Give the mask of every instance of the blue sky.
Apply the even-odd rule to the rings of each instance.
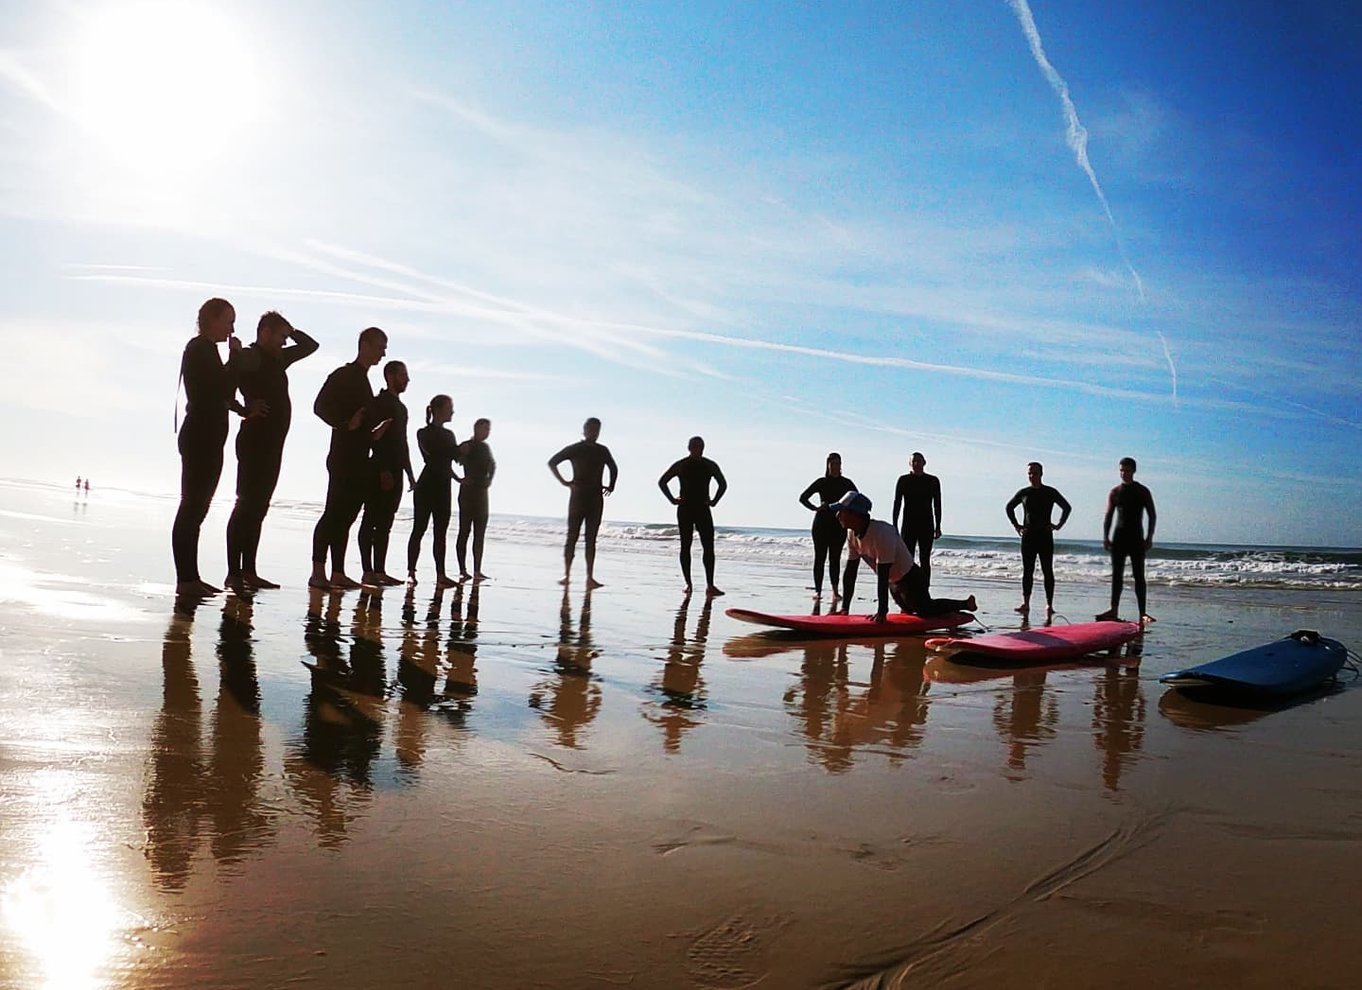
[[[492,510],[553,515],[565,506],[543,462],[595,414],[623,472],[608,518],[662,521],[670,515],[654,481],[698,432],[731,481],[719,524],[797,526],[808,520],[794,498],[838,449],[849,474],[884,512],[913,449],[943,481],[948,532],[1004,533],[1003,507],[1034,458],[1076,506],[1069,536],[1095,537],[1119,457],[1134,455],[1160,506],[1160,534],[1171,540],[1362,545],[1362,408],[1361,231],[1362,12],[1339,2],[1093,5],[1045,0],[841,4],[231,3],[112,0],[96,4],[11,2],[0,13],[1,328],[11,369],[0,452],[7,475],[174,491],[179,472],[171,426],[178,355],[204,297],[226,295],[248,342],[260,311],[275,307],[322,342],[322,352],[292,370],[295,415],[280,496],[319,499],[324,489],[325,429],[307,411],[324,374],[352,357],[357,330],[377,323],[410,368],[413,420],[436,391],[455,396],[457,434],[488,415],[500,471]],[[231,451],[220,494],[232,491]]]

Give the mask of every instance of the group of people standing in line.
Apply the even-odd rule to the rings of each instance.
[[[811,531],[815,551],[813,569],[815,598],[821,598],[826,566],[834,602],[842,600],[845,613],[854,590],[858,567],[862,559],[875,568],[879,579],[877,620],[884,619],[889,595],[906,611],[925,616],[954,611],[975,611],[975,596],[962,600],[930,598],[931,550],[941,535],[941,487],[938,477],[925,472],[926,460],[921,452],[911,454],[910,471],[897,479],[891,522],[871,520],[872,503],[842,471],[842,457],[835,452],[828,454],[824,476],[815,479],[799,496],[800,503],[815,513]],[[1130,563],[1141,623],[1153,621],[1146,608],[1145,553],[1152,548],[1157,515],[1149,488],[1134,480],[1136,460],[1125,456],[1117,465],[1121,482],[1110,490],[1103,522],[1103,546],[1112,555],[1111,606],[1095,619],[1117,619],[1127,559]],[[1043,465],[1032,461],[1027,466],[1028,483],[1005,504],[1006,517],[1021,539],[1022,567],[1022,601],[1014,611],[1027,616],[1030,612],[1036,562],[1041,564],[1048,619],[1054,616],[1054,535],[1068,520],[1072,506],[1059,491],[1043,482]],[[850,551],[839,589],[838,573],[843,545]],[[1054,507],[1061,509],[1058,521],[1054,519]]]
[[[425,424],[416,434],[424,469],[415,476],[408,444],[408,411],[401,398],[411,383],[406,365],[393,359],[383,366],[384,387],[375,396],[367,374],[386,357],[388,338],[382,329],[370,326],[359,334],[356,359],[331,372],[314,401],[314,411],[331,429],[326,500],[313,534],[311,587],[327,590],[402,584],[387,572],[387,553],[405,481],[413,494],[413,528],[407,544],[407,581],[414,584],[422,541],[432,525],[437,588],[486,579],[482,569],[490,487],[497,467],[487,442],[492,424],[485,417],[475,421],[471,438],[460,443],[448,428],[454,412],[451,396],[437,393],[425,407]],[[225,299],[213,298],[199,308],[196,334],[185,347],[180,368],[188,404],[177,438],[182,463],[180,503],[172,530],[177,596],[204,597],[221,591],[200,578],[197,562],[198,538],[222,472],[230,410],[244,419],[237,435],[237,499],[227,526],[227,586],[238,592],[280,586],[257,573],[260,534],[280,472],[292,411],[286,371],[318,350],[319,343],[272,310],[258,321],[255,342],[245,348],[234,334],[235,309]],[[798,498],[813,513],[814,591],[821,598],[826,568],[834,599],[849,609],[861,560],[877,569],[878,619],[885,616],[890,596],[905,611],[926,615],[975,610],[976,601],[931,598],[931,548],[941,536],[941,486],[918,451],[896,485],[891,522],[871,520],[871,501],[843,474],[840,454],[828,454],[825,471]],[[570,492],[562,585],[570,581],[577,543],[583,534],[587,587],[600,587],[595,575],[596,544],[605,498],[615,490],[619,467],[599,438],[601,422],[593,417],[585,421],[582,439],[558,451],[548,461],[549,470]],[[692,589],[691,555],[694,538],[699,535],[708,597],[724,594],[715,584],[715,528],[711,511],[727,490],[727,480],[698,435],[689,439],[687,453],[658,478],[659,489],[676,508],[685,590]],[[1122,483],[1111,490],[1104,520],[1104,545],[1113,555],[1111,609],[1097,618],[1116,617],[1126,560],[1130,559],[1141,619],[1147,621],[1143,559],[1152,542],[1156,515],[1149,490],[1133,480],[1135,461],[1125,457],[1120,463]],[[1022,539],[1023,599],[1016,612],[1029,614],[1035,562],[1041,562],[1048,614],[1053,614],[1053,533],[1066,523],[1072,507],[1058,491],[1042,482],[1043,467],[1034,461],[1028,467],[1028,483],[1006,505],[1006,515]],[[454,481],[458,482],[457,580],[447,573],[446,548]],[[345,570],[349,532],[357,519],[362,576],[357,582]],[[839,583],[842,547],[851,551]],[[226,341],[230,352],[224,364],[217,348]],[[466,566],[471,534],[473,571]],[[559,468],[571,464],[571,478]]]

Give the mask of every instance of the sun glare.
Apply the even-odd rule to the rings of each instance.
[[[236,142],[259,109],[258,85],[252,66],[252,50],[241,23],[218,8],[191,0],[131,0],[95,8],[87,13],[72,48],[71,97],[74,118],[113,156],[147,174],[172,172],[203,164]]]

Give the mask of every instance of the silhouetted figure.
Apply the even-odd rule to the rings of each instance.
[[[88,495],[90,491],[90,483],[87,477],[83,483],[83,490],[84,494]]]
[[[228,410],[244,415],[247,409],[236,400],[236,359],[242,344],[233,336],[235,311],[225,299],[211,298],[201,305],[197,320],[198,332],[184,348],[180,370],[186,393],[185,419],[177,434],[182,466],[180,500],[172,531],[172,546],[175,564],[178,596],[201,597],[220,593],[219,589],[201,580],[198,565],[198,544],[201,526],[209,510],[223,467],[223,451],[228,432]],[[225,342],[229,343],[229,361],[223,364],[216,345]]]
[[[910,473],[899,476],[896,486],[892,518],[910,552],[915,554],[923,575],[924,586],[929,586],[931,574],[930,557],[934,542],[941,537],[941,492],[939,480],[936,476],[925,473],[925,456],[915,451],[910,458]]]
[[[227,526],[227,585],[235,590],[275,588],[279,585],[258,575],[257,556],[262,527],[279,477],[285,441],[291,425],[291,403],[286,369],[318,350],[318,342],[294,327],[278,312],[268,311],[258,321],[255,341],[238,355],[240,391],[255,411],[243,421],[236,437],[237,468],[236,503]]]
[[[324,590],[356,588],[360,585],[345,574],[344,560],[350,530],[363,504],[368,476],[368,457],[371,444],[383,436],[390,424],[374,418],[372,411],[373,395],[367,374],[386,355],[387,335],[378,327],[369,327],[359,334],[357,359],[332,372],[314,401],[314,412],[333,429],[327,461],[328,485],[324,510],[314,530],[310,586]],[[327,575],[326,562],[329,551],[332,564],[331,574]]]
[[[975,612],[977,605],[973,594],[967,600],[933,599],[928,592],[925,574],[915,561],[900,535],[891,524],[870,518],[872,504],[869,498],[853,491],[831,508],[848,534],[848,559],[843,580],[844,612],[849,610],[854,591],[859,563],[863,559],[876,569],[878,603],[874,619],[882,622],[887,616],[889,594],[903,611],[926,617],[960,611]]]
[[[598,443],[601,421],[593,417],[586,420],[583,427],[584,439],[568,446],[549,459],[548,467],[561,484],[571,489],[568,514],[567,535],[564,550],[564,576],[559,583],[566,585],[570,579],[571,568],[580,531],[585,523],[585,556],[588,587],[600,587],[594,576],[596,539],[603,513],[603,501],[615,488],[618,469],[607,447]],[[572,463],[573,475],[571,480],[564,478],[558,467],[564,460]],[[610,472],[608,483],[602,483],[606,469]]]
[[[75,488],[78,494],[81,490],[82,486],[82,480],[80,476],[77,476],[75,480]]]
[[[704,439],[695,435],[688,442],[688,456],[673,463],[658,480],[658,487],[677,510],[677,522],[680,540],[680,563],[687,592],[692,589],[691,564],[691,548],[694,535],[698,532],[702,548],[702,560],[706,577],[706,595],[712,597],[724,594],[714,583],[715,556],[714,545],[715,535],[711,509],[718,504],[727,488],[727,483],[717,463],[703,456]],[[668,484],[674,478],[679,481],[678,495],[673,496]],[[709,490],[713,481],[717,486],[712,497]]]
[[[1117,619],[1126,559],[1130,561],[1141,624],[1154,621],[1146,610],[1146,588],[1144,568],[1145,555],[1152,547],[1156,521],[1155,505],[1149,489],[1134,479],[1136,460],[1127,456],[1119,461],[1121,483],[1111,489],[1103,522],[1103,545],[1112,555],[1111,609],[1095,617],[1099,620]],[[1148,514],[1148,532],[1144,530],[1143,515]]]
[[[466,554],[470,530],[472,534],[473,580],[478,583],[488,578],[482,568],[485,535],[489,514],[488,492],[497,468],[487,441],[491,429],[490,419],[480,418],[475,421],[472,438],[460,445],[460,459],[464,468],[459,491],[459,523],[456,546],[461,581],[469,579]]]
[[[578,738],[579,730],[594,720],[602,705],[602,691],[591,669],[596,654],[591,638],[591,587],[583,595],[578,625],[574,632],[568,589],[564,588],[560,614],[560,635],[553,679],[536,685],[530,693],[529,704],[554,731],[559,745],[573,749],[582,748]]]
[[[1024,615],[1029,615],[1035,565],[1038,558],[1042,569],[1047,608],[1047,618],[1053,617],[1053,601],[1055,581],[1053,572],[1054,532],[1063,527],[1071,512],[1070,503],[1054,488],[1042,483],[1043,467],[1039,462],[1029,462],[1028,467],[1028,485],[1017,492],[1007,504],[1005,510],[1009,521],[1021,538],[1023,601],[1015,610]],[[1053,508],[1057,505],[1062,509],[1058,523],[1052,521]],[[1016,522],[1015,509],[1020,505],[1023,510],[1022,523]]]
[[[683,734],[703,723],[697,714],[707,709],[707,692],[700,671],[704,659],[713,603],[712,598],[706,598],[697,621],[693,640],[686,639],[686,626],[691,596],[687,591],[676,614],[672,639],[660,677],[654,680],[653,690],[661,696],[657,703],[645,704],[644,717],[662,730],[664,753],[678,754]]]
[[[437,588],[453,587],[457,582],[447,576],[446,563],[447,534],[452,508],[451,482],[456,477],[452,465],[459,455],[459,445],[455,437],[446,427],[453,415],[452,399],[447,395],[440,394],[433,397],[426,409],[426,426],[417,431],[418,448],[424,461],[424,467],[414,487],[413,526],[407,548],[408,582],[417,583],[416,570],[422,539],[433,518],[433,551],[437,574]]]
[[[392,527],[401,499],[404,475],[414,490],[415,484],[410,458],[407,436],[408,412],[400,397],[410,383],[407,368],[402,361],[389,361],[384,368],[385,387],[375,399],[372,408],[372,419],[389,424],[385,432],[373,441],[366,495],[358,536],[363,572],[362,583],[372,586],[398,585],[403,581],[386,574],[386,557]]]
[[[828,573],[834,602],[839,598],[841,554],[846,541],[846,531],[838,522],[835,515],[829,508],[846,494],[856,490],[856,485],[842,474],[842,460],[839,453],[831,452],[827,456],[824,476],[815,479],[799,496],[800,503],[814,513],[811,531],[815,554],[813,568],[815,597],[821,600],[825,562],[829,569]],[[815,505],[811,500],[815,494],[820,501]]]

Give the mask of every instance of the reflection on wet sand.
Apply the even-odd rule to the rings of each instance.
[[[192,625],[199,603],[179,602],[165,634],[162,648],[163,702],[152,728],[150,762],[143,804],[143,818],[148,837],[147,852],[159,887],[173,892],[185,888],[202,831],[206,830],[211,853],[221,866],[237,863],[273,835],[274,819],[262,806],[259,793],[264,767],[260,719],[260,695],[253,656],[252,606],[249,601],[229,596],[224,604],[218,644],[219,688],[210,725],[210,751],[206,758],[202,751],[202,716],[199,689],[191,651]]]
[[[1119,791],[1121,775],[1134,764],[1143,748],[1146,714],[1146,702],[1139,678],[1140,640],[1126,643],[1122,653],[1123,664],[1109,666],[1096,678],[1092,718],[1093,741],[1102,759],[1102,779],[1106,790]]]
[[[598,716],[602,704],[602,691],[592,670],[592,662],[598,654],[593,646],[590,628],[592,590],[588,587],[583,595],[577,625],[574,631],[569,590],[564,587],[560,611],[560,631],[553,676],[538,683],[530,690],[529,703],[553,731],[560,746],[573,749],[584,748],[577,734]]]
[[[456,588],[451,607],[448,646],[448,663],[444,693],[444,702],[439,709],[460,724],[472,708],[472,700],[478,691],[476,657],[481,585],[474,584],[469,592],[466,606],[463,600],[464,584]]]
[[[921,743],[928,714],[927,685],[923,678],[923,654],[920,642],[905,640],[877,640],[864,647],[872,656],[869,680],[861,692],[849,678],[849,644],[845,641],[813,641],[805,643],[799,683],[785,692],[784,703],[805,738],[810,760],[836,774],[853,768],[856,750],[882,750],[893,765],[899,763]]]
[[[702,723],[697,713],[703,712],[707,705],[706,686],[700,673],[705,654],[711,618],[713,598],[705,597],[693,636],[689,641],[685,633],[692,595],[687,592],[677,610],[672,637],[663,668],[659,675],[655,676],[648,689],[653,696],[643,702],[643,717],[662,730],[664,753],[679,754],[682,739],[686,732]]]
[[[1012,780],[1025,780],[1026,762],[1029,751],[1054,738],[1059,722],[1058,705],[1054,693],[1045,691],[1047,671],[1043,670],[1024,670],[1014,673],[1011,691],[1000,691],[993,707],[993,721],[1001,740],[1007,748],[1007,777]]]
[[[424,613],[419,628],[417,622],[416,587],[410,584],[405,591],[402,612],[402,633],[397,672],[398,704],[394,743],[396,756],[401,771],[409,776],[418,771],[425,757],[426,745],[426,712],[436,699],[436,684],[439,660],[441,614],[443,606],[443,589],[437,587]]]
[[[359,596],[352,625],[353,635],[349,661],[342,655],[341,594],[311,589],[304,635],[305,645],[315,662],[305,663],[311,672],[311,689],[305,700],[302,738],[289,746],[284,762],[286,778],[314,823],[322,846],[338,844],[369,800],[373,764],[380,751],[382,736],[382,702],[386,687],[381,642],[381,603],[376,618],[369,613],[381,596],[366,593]]]

